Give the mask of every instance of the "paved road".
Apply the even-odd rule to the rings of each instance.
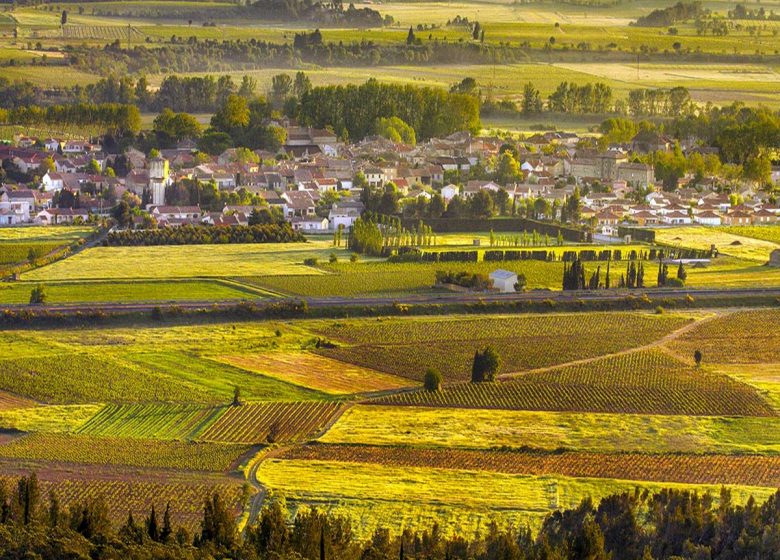
[[[641,297],[646,294],[650,299],[661,298],[683,298],[689,295],[698,299],[730,297],[775,297],[780,298],[780,288],[699,289],[650,289],[628,290],[568,291],[567,292],[542,290],[508,294],[462,293],[421,294],[392,297],[364,296],[360,297],[296,298],[276,298],[252,301],[259,309],[286,301],[295,302],[305,301],[310,308],[345,307],[365,307],[398,304],[441,304],[515,302],[536,302],[548,300],[560,303],[580,301],[597,302],[606,302],[622,300],[628,296]],[[102,311],[107,313],[122,312],[150,312],[156,307],[168,308],[177,307],[182,309],[229,308],[237,305],[239,301],[159,301],[161,302],[120,303],[51,304],[44,306],[14,305],[0,305],[0,311],[5,310],[35,309],[68,314]]]

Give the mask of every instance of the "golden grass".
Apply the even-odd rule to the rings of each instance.
[[[219,356],[217,360],[243,369],[255,372],[287,382],[335,395],[381,391],[414,385],[410,380],[356,365],[349,364],[322,356],[305,352],[293,352],[291,353],[276,353],[257,355],[231,355]]]

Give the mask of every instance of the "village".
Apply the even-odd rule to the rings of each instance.
[[[455,198],[463,204],[482,191],[503,202],[489,207],[488,214],[519,215],[527,210],[537,219],[563,221],[562,208],[576,193],[579,213],[567,220],[605,237],[617,237],[619,225],[651,226],[699,224],[708,226],[770,224],[780,221],[780,207],[770,194],[747,182],[690,174],[679,178],[673,191],[663,189],[652,164],[638,162],[644,155],[674,150],[674,142],[660,134],[639,134],[631,142],[598,149],[591,138],[563,132],[537,133],[519,140],[461,132],[409,146],[374,135],[354,144],[341,142],[333,132],[286,124],[286,143],[278,153],[231,148],[214,157],[198,151],[194,141],[184,140],[171,149],[153,150],[149,155],[131,147],[122,154],[107,154],[98,142],[17,136],[12,145],[0,146],[4,177],[0,193],[0,226],[30,224],[47,225],[88,223],[107,217],[122,199],[134,210],[133,227],[196,225],[247,225],[254,207],[267,206],[303,233],[325,233],[352,226],[366,209],[364,189],[391,190],[399,202],[396,211],[406,217],[453,217]],[[172,200],[171,188],[184,182],[208,186],[220,195],[220,207]],[[717,154],[717,148],[690,145],[682,148],[685,153]],[[772,167],[772,182],[780,184],[780,167]],[[429,203],[436,196],[439,204]]]

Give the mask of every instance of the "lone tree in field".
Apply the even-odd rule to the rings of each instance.
[[[500,365],[500,359],[498,354],[492,346],[487,346],[484,350],[475,352],[472,370],[472,382],[474,383],[495,381],[496,375]]]
[[[687,277],[687,271],[686,271],[682,261],[680,261],[677,272],[677,278],[683,283],[686,281]]]
[[[31,291],[30,299],[29,301],[30,305],[41,305],[46,303],[47,299],[47,295],[43,285],[36,285]]]
[[[441,390],[442,380],[442,375],[436,370],[432,368],[428,368],[425,373],[424,380],[424,387],[426,391],[435,392]]]
[[[240,387],[236,386],[234,388],[234,393],[233,397],[232,406],[240,406],[243,404],[241,398],[241,391]]]
[[[697,349],[694,353],[694,359],[697,367],[699,367],[701,364],[703,356],[701,351]]]

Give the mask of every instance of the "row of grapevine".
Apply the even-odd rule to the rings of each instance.
[[[242,445],[207,443],[181,442],[127,438],[56,434],[32,433],[0,446],[0,458],[40,460],[93,465],[118,465],[175,469],[194,471],[224,472],[229,470],[240,456],[248,451],[251,447]]]
[[[263,443],[303,441],[313,437],[325,428],[330,421],[343,409],[341,403],[315,401],[301,402],[283,402],[250,404],[230,407],[220,418],[201,434],[201,440],[215,442],[254,443]]]
[[[624,453],[608,454],[577,452],[550,453],[534,452],[404,447],[328,445],[290,447],[281,458],[291,460],[333,461],[415,467],[484,471],[541,476],[552,474],[576,477],[606,478],[692,484],[734,484],[773,487],[780,487],[780,457],[749,455],[695,455]]]
[[[207,407],[196,405],[134,404],[123,405],[117,404],[109,404],[80,428],[77,433],[100,436],[156,439],[192,440],[197,438],[199,434],[214,422],[224,410],[224,407]]]
[[[62,507],[76,506],[86,500],[102,498],[108,508],[110,520],[118,525],[125,522],[130,511],[137,520],[143,520],[153,505],[159,516],[169,504],[174,526],[182,526],[192,532],[198,529],[202,518],[204,501],[216,492],[220,494],[231,509],[238,514],[243,505],[243,491],[240,484],[211,480],[203,480],[195,479],[190,482],[155,480],[151,480],[147,477],[126,477],[125,473],[115,473],[117,478],[111,479],[89,478],[89,473],[84,477],[39,479],[42,496],[48,496],[51,491],[57,496]],[[0,479],[10,487],[16,483],[16,477],[8,475],[0,475]]]

